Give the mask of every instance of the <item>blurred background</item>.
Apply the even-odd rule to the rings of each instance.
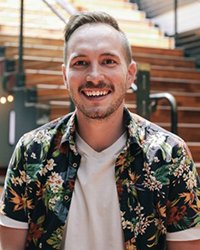
[[[179,135],[186,141],[192,153],[195,162],[200,174],[200,20],[199,16],[200,10],[200,0],[194,0],[137,0],[133,1],[119,0],[23,0],[0,0],[0,184],[3,184],[10,157],[19,138],[25,133],[49,121],[65,115],[74,109],[63,83],[61,71],[61,66],[63,62],[63,30],[71,14],[87,10],[101,10],[109,13],[117,19],[121,28],[127,35],[132,47],[133,57],[138,65],[138,73],[136,81],[127,93],[126,102],[129,109]]]

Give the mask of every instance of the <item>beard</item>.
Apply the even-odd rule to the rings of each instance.
[[[105,82],[101,81],[100,80],[99,84],[95,85],[91,82],[87,82],[83,85],[78,88],[78,93],[81,93],[85,88],[96,89],[100,90],[101,89],[105,88],[110,89],[113,94],[114,98],[111,103],[110,103],[105,106],[100,105],[94,106],[96,105],[92,106],[89,107],[81,101],[81,97],[77,98],[75,94],[71,89],[70,94],[70,95],[73,102],[76,107],[77,111],[79,111],[86,117],[90,119],[102,120],[107,118],[115,112],[124,102],[126,91],[126,90],[125,86],[121,88],[121,89],[117,91],[120,94],[115,93],[116,91],[114,86],[110,84],[106,84]],[[124,84],[120,85],[123,86],[123,85]]]
[[[86,117],[90,119],[102,120],[108,118],[116,111],[117,111],[119,107],[120,107],[122,103],[124,103],[125,94],[112,103],[107,107],[102,107],[100,106],[96,107],[88,108],[81,104],[75,101],[77,100],[73,99],[73,101],[78,111],[79,111]]]

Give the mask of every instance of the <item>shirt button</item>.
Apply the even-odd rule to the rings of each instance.
[[[40,243],[39,246],[40,249],[42,249],[42,243]]]
[[[77,163],[73,163],[73,167],[77,168],[75,167],[77,167]]]

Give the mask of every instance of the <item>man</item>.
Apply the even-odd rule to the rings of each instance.
[[[190,249],[195,250],[200,249],[200,182],[193,162],[183,140],[138,116],[129,112],[126,108],[124,102],[125,93],[135,79],[136,65],[132,58],[130,47],[125,36],[114,19],[105,13],[91,12],[85,12],[71,17],[65,31],[65,64],[63,68],[63,76],[65,84],[76,107],[75,112],[50,123],[24,135],[17,145],[9,166],[6,182],[1,204],[1,246],[3,250],[42,249],[93,250],[139,250],[154,249],[161,250]]]

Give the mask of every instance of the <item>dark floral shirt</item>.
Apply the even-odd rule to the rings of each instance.
[[[115,169],[115,174],[120,206],[122,226],[124,237],[124,250],[166,249],[166,233],[179,231],[200,225],[200,181],[193,161],[183,140],[159,127],[125,109],[124,116],[128,137],[126,145],[116,160]],[[65,225],[69,210],[74,186],[81,157],[78,153],[75,142],[75,129],[76,117],[74,113],[58,119],[24,135],[19,141],[10,162],[0,208],[0,212],[11,218],[23,222],[27,222],[29,226],[26,250],[42,249],[46,250],[55,249],[60,249]]]

